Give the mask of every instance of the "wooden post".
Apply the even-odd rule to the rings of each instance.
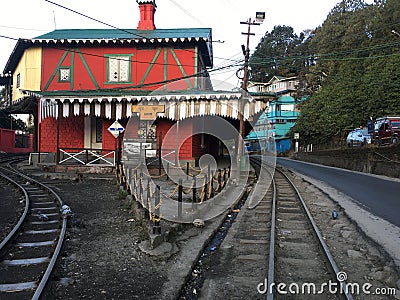
[[[204,194],[203,201],[207,200],[207,191],[208,183],[207,185],[208,179],[209,178],[206,174],[205,177],[205,183],[204,188],[205,192]]]
[[[196,178],[197,177],[193,176],[193,180],[192,185],[193,185],[192,190],[192,209],[196,209],[197,204],[195,203],[197,203],[196,190]]]
[[[56,165],[58,165],[60,160],[60,156],[59,141],[59,130],[60,132],[59,117],[57,120],[57,130],[56,147]],[[39,160],[40,158],[40,151],[39,153]],[[40,161],[39,162],[40,164]]]
[[[149,201],[151,201],[150,192],[150,187],[151,189],[150,184],[151,179],[150,176],[147,180],[147,192],[145,204],[146,211],[145,212],[145,217],[148,218],[150,217],[149,210],[151,207],[148,206],[151,205],[151,202],[149,205]]]
[[[182,197],[183,192],[182,179],[179,179],[178,196],[178,218],[181,219],[182,217]]]
[[[211,199],[214,195],[214,191],[213,186],[214,175],[216,174],[210,176],[210,191],[211,189],[210,197]]]
[[[227,186],[226,185],[227,177],[226,179],[227,169],[226,168],[222,169],[224,170],[223,175],[223,187]]]
[[[159,139],[159,146],[158,153],[159,151],[158,161],[158,166],[159,174],[157,175],[161,176],[161,172],[162,160],[162,132],[160,132]]]
[[[161,234],[161,230],[160,221],[156,220],[158,221],[154,221],[153,226],[153,234]],[[155,207],[157,207],[160,203],[160,186],[158,185],[156,185],[155,196]],[[159,218],[160,214],[160,208],[156,208],[154,212],[154,216],[155,218]]]
[[[133,186],[132,190],[132,194],[136,194],[137,196],[137,186],[136,182],[137,178],[137,169],[135,169],[134,172],[134,177],[132,179],[132,186]],[[134,199],[137,201],[138,201],[138,199]]]
[[[132,184],[131,186],[132,178],[132,168],[129,168],[128,166],[128,180],[127,178],[128,185],[127,183],[128,187],[128,191],[130,194],[134,194],[132,192]]]
[[[166,170],[167,174],[166,179],[168,182],[169,178],[169,167],[170,165],[168,161],[167,163],[167,172]]]
[[[218,185],[217,192],[220,192],[222,188],[221,183],[222,185],[221,179],[222,175],[221,177],[221,169],[218,169],[218,176],[217,174]]]
[[[139,192],[138,196],[139,198],[139,202],[143,197],[143,174],[141,171],[139,181]],[[142,202],[142,206],[145,207],[143,204]]]

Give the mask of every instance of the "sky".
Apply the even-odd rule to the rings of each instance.
[[[157,28],[212,28],[214,57],[214,68],[230,64],[234,60],[243,58],[241,45],[246,43],[246,36],[241,33],[247,31],[247,25],[240,25],[240,21],[254,20],[256,12],[265,12],[266,16],[264,23],[259,26],[252,26],[251,31],[256,35],[250,37],[250,50],[253,51],[264,34],[271,31],[275,25],[285,25],[293,27],[297,34],[306,29],[313,29],[321,25],[331,10],[341,0],[204,0],[200,1],[190,0],[156,0],[157,9],[155,16],[155,24]],[[57,29],[88,28],[111,28],[57,6],[45,0],[14,0],[2,5],[2,13],[0,17],[0,72],[2,72],[18,38],[32,38]],[[129,29],[136,29],[139,19],[139,11],[136,0],[115,0],[111,1],[101,0],[50,0],[53,2],[69,8],[118,28]],[[239,85],[235,70],[231,69],[212,73],[211,78],[217,82],[227,82],[233,85]],[[372,0],[365,1],[371,4]]]

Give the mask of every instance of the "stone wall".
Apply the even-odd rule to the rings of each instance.
[[[296,153],[292,155],[292,158],[304,161],[353,170],[357,171],[398,178],[400,178],[400,145],[395,146],[379,147],[372,146],[363,148],[355,148],[332,150],[324,150],[312,152],[306,152]]]

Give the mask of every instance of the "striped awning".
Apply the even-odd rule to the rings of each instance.
[[[164,105],[165,109],[164,113],[158,113],[158,117],[165,118],[176,121],[191,117],[211,115],[238,119],[240,109],[239,105],[243,105],[243,114],[245,121],[265,108],[266,104],[261,101],[255,101],[252,97],[243,98],[241,93],[207,93],[205,94],[190,94],[184,95],[176,94],[140,96],[96,97],[48,97],[42,96],[40,100],[40,110],[41,114],[40,119],[51,117],[57,118],[61,117],[80,116],[93,116],[116,120],[132,117],[132,105]]]

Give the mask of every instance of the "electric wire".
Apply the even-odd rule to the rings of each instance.
[[[397,55],[396,53],[392,54],[368,56],[366,57],[337,57],[340,55],[346,55],[372,51],[373,50],[378,50],[386,47],[384,45],[378,45],[357,49],[351,49],[333,53],[323,53],[299,56],[281,57],[266,57],[252,60],[252,65],[261,65],[265,67],[274,66],[276,63],[293,62],[297,60],[312,59],[316,62],[319,60],[323,61],[326,60],[336,61],[345,60],[355,60],[379,58]],[[49,0],[44,0],[47,2],[99,23],[124,32],[130,34],[145,38],[139,34],[126,30],[117,27],[69,8]],[[227,72],[231,68],[238,67],[244,60],[225,59],[224,57],[223,60],[230,61],[230,64],[223,64],[215,68],[209,69],[209,73],[220,71]],[[204,72],[200,72],[189,76],[183,76],[172,81],[180,80],[205,74]],[[130,59],[131,62],[147,64],[149,62]],[[18,39],[7,36],[0,35],[1,38],[4,38],[18,41]],[[96,56],[104,58],[104,56],[81,52],[82,54]],[[57,48],[71,51],[75,51],[68,48]],[[182,50],[189,51],[193,53],[194,51],[186,49],[180,49]],[[385,27],[400,23],[400,22],[387,25]],[[397,46],[400,44],[398,43],[392,43],[392,45]],[[155,63],[154,64],[166,65],[163,63]],[[166,81],[154,83],[155,84],[159,84]],[[121,60],[127,60],[124,58],[118,58]],[[145,85],[138,85],[137,87],[141,87]],[[174,64],[167,64],[168,65],[176,65]]]
[[[116,29],[129,34],[137,36],[139,38],[147,39],[147,37],[131,31],[126,29],[122,29],[113,25],[102,21],[72,9],[54,2],[49,0],[43,0],[51,4],[79,15],[83,17],[87,18],[91,20],[110,27],[114,29]],[[182,50],[183,50],[194,54],[195,52],[193,50],[183,49]],[[221,58],[219,59],[223,59],[225,58]],[[167,45],[169,44],[164,43]],[[213,57],[216,58],[218,57]]]
[[[291,62],[296,60],[305,59],[312,57],[317,61],[319,60],[324,61],[359,60],[375,59],[392,56],[398,56],[400,53],[395,53],[384,55],[376,55],[361,57],[352,57],[342,58],[336,57],[333,55],[352,54],[362,52],[388,48],[389,47],[394,47],[400,45],[400,43],[390,43],[362,48],[331,53],[318,54],[293,57],[287,57],[281,58],[277,57],[273,58],[269,58],[269,61],[264,61],[253,63],[256,65],[268,66],[270,62],[270,66],[274,65],[277,61],[281,63],[287,61]],[[121,87],[102,89],[96,91],[105,91],[138,88],[169,83],[194,77],[203,76],[207,74],[205,71],[187,76],[183,76],[172,79],[155,82],[139,85],[132,85]],[[227,72],[232,68],[241,67],[244,61],[243,59],[233,60],[236,55],[228,59],[232,64],[221,64],[221,66],[208,70],[208,74],[220,71]],[[14,38],[6,36],[0,36],[0,37],[15,40],[19,40]],[[148,62],[144,62],[132,60],[132,62],[143,63],[148,64]],[[91,53],[83,53],[81,54],[92,55]],[[103,58],[103,56],[98,55],[93,55]],[[71,51],[75,51],[70,49],[69,49]]]
[[[147,39],[147,37],[131,31],[130,30],[122,29],[113,25],[102,21],[72,9],[62,5],[49,0],[43,0],[51,4],[79,15],[83,17],[87,18],[93,21],[97,22],[101,24],[121,31],[135,36],[139,38],[142,38]],[[195,53],[194,51],[186,49],[182,49],[191,53]]]
[[[213,68],[206,71],[202,71],[191,75],[178,77],[173,79],[160,81],[149,83],[136,85],[132,85],[121,87],[110,88],[104,89],[97,89],[94,91],[107,91],[118,90],[139,88],[169,83],[191,78],[195,77],[204,76],[208,77],[208,74],[217,72],[221,70],[227,70],[225,69],[235,68],[241,65],[242,60],[238,60],[228,59],[232,62],[230,64],[226,64],[219,67]],[[83,51],[78,51],[74,49],[62,47],[55,47],[53,46],[49,48],[67,51],[84,54],[89,56],[93,56],[101,58],[104,58],[104,56],[98,55],[92,53],[88,53]],[[142,61],[130,59],[131,62],[138,63],[149,64],[149,61]],[[0,36],[1,38],[5,38],[18,41],[19,39],[6,36]],[[167,63],[167,65],[171,65],[175,66],[177,64]],[[153,64],[166,65],[163,63],[155,63]],[[126,60],[128,59],[119,58],[119,60]],[[181,65],[184,66],[193,66],[191,65]]]

